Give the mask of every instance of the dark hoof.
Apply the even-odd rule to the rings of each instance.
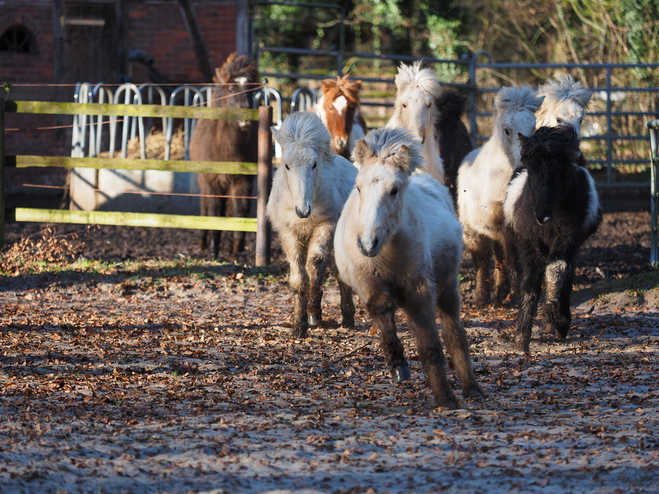
[[[306,322],[294,327],[292,333],[293,340],[294,339],[300,339],[308,337],[308,327],[306,323]]]
[[[410,379],[411,375],[409,369],[407,365],[401,365],[391,370],[391,373],[394,383],[398,383]]]
[[[529,353],[530,342],[525,339],[522,337],[518,337],[515,341],[514,345],[514,349],[525,353]]]
[[[569,325],[558,325],[556,328],[556,337],[563,340],[567,338],[569,330]]]
[[[311,315],[308,315],[308,322],[309,326],[314,327],[320,325],[322,318],[319,316],[313,315],[309,314]]]
[[[344,315],[341,325],[341,327],[349,329],[354,329],[355,326],[354,317],[345,317]]]
[[[454,396],[448,396],[450,397],[438,398],[435,399],[435,406],[438,407],[445,408],[450,410],[454,410],[459,409],[459,405],[457,401]]]
[[[463,397],[466,399],[477,398],[481,398],[486,396],[486,394],[478,384],[474,384],[464,389],[463,390]]]

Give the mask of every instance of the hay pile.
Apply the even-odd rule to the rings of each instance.
[[[166,135],[161,131],[155,130],[146,137],[145,143],[146,159],[164,159],[166,142]],[[170,155],[170,160],[183,160],[185,155],[184,138],[184,133],[181,126],[172,135]],[[140,146],[139,139],[136,135],[136,137],[128,141],[127,150],[127,159],[140,159]],[[99,153],[98,157],[109,157],[109,151]],[[121,151],[115,151],[114,157],[121,157]]]

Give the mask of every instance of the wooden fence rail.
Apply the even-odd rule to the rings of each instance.
[[[272,106],[262,106],[257,110],[245,109],[143,105],[88,104],[29,101],[7,101],[0,105],[0,249],[5,247],[5,221],[12,221],[114,225],[257,232],[255,265],[264,266],[270,262],[270,231],[265,216],[265,205],[269,196],[272,173]],[[203,173],[240,174],[257,175],[258,188],[257,207],[257,218],[205,217],[197,216],[118,212],[53,210],[28,208],[5,209],[5,171],[7,167],[27,168],[32,167],[53,167],[76,168],[145,170]],[[6,112],[42,114],[77,115],[91,115],[135,117],[162,117],[208,119],[234,119],[259,121],[258,163],[191,161],[171,161],[147,159],[83,158],[39,156],[7,156],[5,145],[5,116]]]

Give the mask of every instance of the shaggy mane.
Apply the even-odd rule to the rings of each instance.
[[[320,119],[316,114],[308,112],[293,112],[284,121],[277,135],[277,139],[282,146],[293,144],[314,149],[319,156],[324,157],[327,161],[331,161],[330,141],[331,139],[329,132]]]
[[[521,154],[521,159],[524,164],[535,157],[542,157],[547,155],[551,155],[563,162],[575,163],[580,154],[579,145],[579,139],[576,131],[572,125],[562,125],[557,127],[541,127],[535,131],[533,135],[529,137],[524,136],[520,134]]]
[[[348,74],[343,77],[337,76],[337,80],[327,79],[322,82],[323,95],[324,95],[326,101],[333,101],[341,95],[345,97],[349,104],[360,107],[359,92],[362,82],[361,80],[348,80]]]
[[[410,151],[410,162],[408,168],[411,174],[414,170],[423,165],[423,152],[422,147],[412,135],[405,129],[401,127],[397,127],[389,128],[383,127],[370,131],[363,140],[370,150],[374,158],[386,158],[392,154],[403,145],[407,146]],[[359,163],[363,166],[367,166],[369,163]]]
[[[452,115],[455,117],[460,118],[463,113],[467,97],[453,90],[444,89],[436,101],[437,105],[442,116]]]
[[[537,95],[535,91],[529,86],[526,85],[521,87],[512,86],[502,88],[497,94],[494,105],[496,110],[499,112],[528,110],[534,113],[539,109],[543,101],[544,97]]]
[[[216,69],[216,82],[226,81],[227,82],[232,81],[240,77],[245,77],[251,82],[256,82],[258,78],[258,67],[256,62],[250,57],[246,55],[239,55],[235,52],[230,54],[225,62],[220,69]]]
[[[420,88],[424,93],[429,94],[434,98],[438,98],[441,93],[441,88],[435,72],[428,68],[421,68],[422,61],[417,61],[410,65],[400,64],[398,72],[395,78],[395,82],[397,87],[400,92],[404,92],[409,86],[415,86]]]
[[[592,93],[580,82],[576,80],[572,76],[568,75],[564,77],[558,76],[555,80],[551,79],[547,79],[547,83],[539,87],[538,94],[545,96],[546,105],[557,105],[566,100],[572,100],[584,109],[588,108]]]

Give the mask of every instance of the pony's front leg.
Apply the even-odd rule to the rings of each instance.
[[[556,259],[547,265],[545,272],[545,287],[546,289],[544,306],[542,314],[546,332],[560,337],[556,331],[561,324],[560,303],[560,295],[565,282],[567,272],[569,268],[565,259]]]
[[[531,341],[533,320],[536,314],[542,285],[543,271],[541,267],[537,265],[535,266],[527,266],[521,282],[521,302],[516,325],[517,329],[515,344],[515,349],[525,352],[529,352],[530,340]]]
[[[425,372],[437,406],[455,409],[459,407],[458,403],[448,382],[445,367],[446,363],[435,321],[435,314],[434,295],[426,284],[420,287],[409,300],[404,310],[408,319],[408,323],[414,334],[416,340],[418,354]]]
[[[573,285],[573,270],[570,265],[566,274],[565,280],[561,289],[560,296],[560,317],[558,326],[556,328],[557,336],[562,339],[566,339],[570,328],[571,318],[571,309],[570,302]]]
[[[335,224],[331,223],[325,223],[316,227],[311,237],[308,249],[305,269],[309,280],[309,292],[308,321],[310,326],[318,326],[322,321],[322,312],[321,303],[323,291],[322,286],[325,264],[330,255],[332,247]]]
[[[470,398],[484,396],[485,394],[476,381],[470,356],[468,338],[463,326],[460,321],[460,296],[457,282],[449,287],[438,297],[437,304],[441,319],[442,337],[452,360],[462,386],[463,397]]]
[[[341,280],[340,276],[337,273],[337,276],[340,293],[342,320],[341,326],[345,328],[353,329],[355,325],[354,319],[355,309],[352,294],[352,288]]]
[[[392,296],[387,291],[377,290],[367,300],[366,306],[374,325],[380,330],[382,338],[381,345],[383,350],[393,379],[396,383],[410,378],[411,377],[407,361],[404,356],[404,348],[396,333],[395,316],[396,306]]]
[[[482,307],[490,303],[490,279],[491,273],[490,268],[490,264],[492,256],[492,243],[490,239],[477,233],[469,228],[465,227],[465,248],[471,255],[475,266],[476,272],[474,302],[477,307]]]
[[[308,302],[307,295],[309,282],[307,276],[304,266],[306,255],[303,245],[292,234],[280,234],[281,243],[290,266],[289,285],[293,293],[294,308],[292,337],[297,338],[302,338],[307,336],[308,327],[307,316],[307,308]]]
[[[505,259],[503,246],[497,242],[493,242],[493,248],[495,262],[494,273],[494,283],[495,303],[498,305],[502,305],[510,293],[510,283],[507,271],[505,267],[506,258]]]

